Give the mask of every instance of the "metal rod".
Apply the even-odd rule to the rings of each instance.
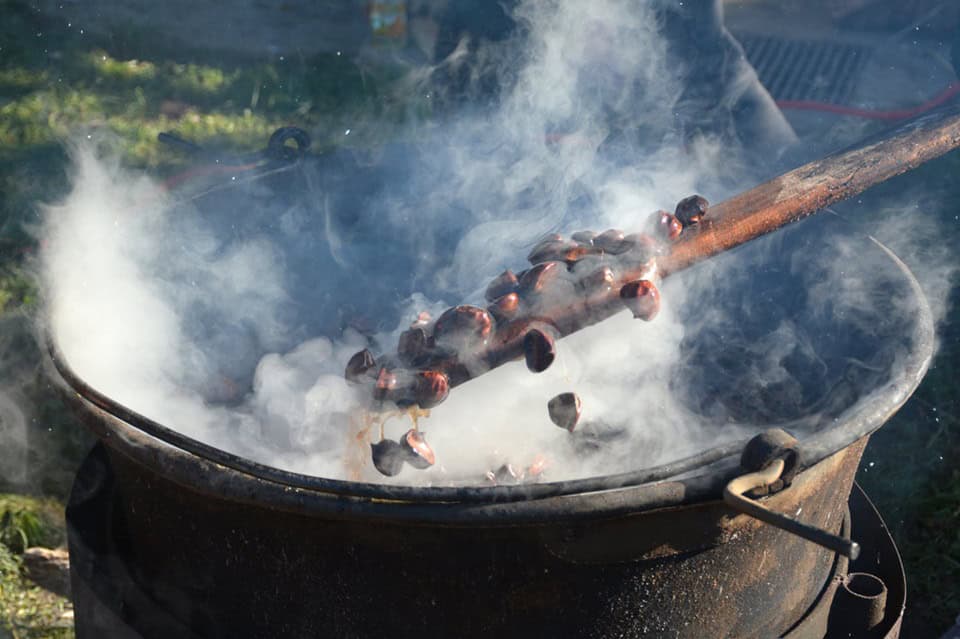
[[[744,497],[745,493],[755,489],[767,487],[778,479],[784,470],[785,464],[782,459],[775,459],[762,470],[744,475],[730,481],[724,489],[724,501],[731,507],[740,512],[796,535],[809,541],[854,560],[858,557],[860,550],[859,544],[849,539],[844,538],[770,510],[755,501]]]

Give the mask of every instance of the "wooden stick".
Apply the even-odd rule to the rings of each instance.
[[[831,204],[856,195],[877,184],[960,147],[960,105],[930,113],[836,153],[800,167],[709,208],[703,221],[686,229],[653,264],[643,249],[610,255],[611,276],[572,295],[556,297],[546,303],[535,296],[526,302],[520,289],[520,309],[516,317],[498,322],[480,348],[451,353],[442,349],[426,356],[405,371],[395,355],[380,358],[375,364],[370,357],[367,379],[372,380],[376,371],[397,368],[408,375],[426,371],[443,374],[448,382],[440,392],[420,399],[411,384],[381,388],[378,398],[403,403],[438,403],[446,397],[446,390],[525,354],[526,336],[535,330],[542,341],[538,349],[553,348],[553,339],[563,337],[624,310],[619,291],[628,283],[670,275],[707,258],[805,218]],[[464,306],[475,315],[483,310]]]
[[[670,253],[659,260],[661,277],[678,271],[706,258],[771,232],[785,225],[802,219],[834,203],[852,197],[885,180],[913,169],[960,146],[960,105],[924,115],[893,129],[881,133],[842,151],[804,165],[710,208],[703,223],[685,231],[674,245]]]

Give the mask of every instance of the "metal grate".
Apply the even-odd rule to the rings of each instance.
[[[855,88],[860,73],[874,51],[868,46],[819,40],[794,40],[760,35],[744,34],[737,36],[745,50],[747,58],[756,70],[762,83],[776,100],[804,100],[837,103],[846,103]]]

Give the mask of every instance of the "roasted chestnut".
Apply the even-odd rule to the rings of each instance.
[[[465,348],[470,349],[486,342],[490,335],[492,328],[492,318],[486,310],[475,306],[465,305],[460,305],[447,310],[439,317],[434,326],[434,341],[439,346],[459,350]]]
[[[407,454],[403,447],[397,442],[385,439],[379,442],[371,444],[371,455],[374,466],[383,475],[392,477],[398,474],[401,470]]]
[[[382,367],[379,372],[376,379],[373,393],[374,399],[381,400],[385,399],[389,393],[397,387],[397,376],[386,368]]]
[[[595,237],[597,236],[596,232],[588,230],[584,230],[576,232],[571,235],[572,240],[582,245],[591,246]]]
[[[488,308],[488,312],[498,321],[503,321],[508,320],[514,317],[519,307],[519,297],[517,293],[513,292],[496,299]]]
[[[525,361],[528,369],[532,372],[539,373],[545,371],[553,362],[556,356],[555,342],[552,336],[541,330],[534,328],[527,332],[523,341],[523,346]]]
[[[620,298],[631,311],[635,318],[650,321],[658,314],[660,307],[660,298],[659,291],[653,283],[647,280],[636,280],[623,285],[620,290]]]
[[[367,349],[363,349],[352,356],[346,365],[345,374],[346,379],[351,382],[359,382],[375,365],[375,359],[372,353]]]
[[[518,278],[509,268],[492,280],[485,291],[485,299],[490,302],[516,291],[518,287]]]
[[[426,442],[423,433],[415,429],[410,429],[400,438],[399,443],[400,448],[403,454],[402,460],[405,461],[415,468],[422,470],[431,467],[435,462],[435,455],[432,449]]]
[[[431,408],[443,402],[448,397],[450,386],[449,380],[446,374],[440,371],[427,370],[417,373],[415,380],[415,386],[414,393],[416,398],[416,402],[421,408],[426,409]]]
[[[612,290],[615,284],[615,275],[611,268],[603,266],[578,281],[578,285],[587,295],[598,293],[606,293]]]
[[[596,252],[595,250],[590,247],[581,245],[571,242],[562,251],[558,253],[554,259],[565,262],[570,267],[584,258]]]
[[[538,241],[533,247],[528,254],[527,259],[531,264],[534,264],[551,259],[555,259],[553,255],[562,250],[566,243],[559,234],[551,234]]]
[[[580,418],[582,407],[581,400],[577,394],[572,392],[568,392],[557,395],[548,402],[548,411],[550,419],[553,423],[569,432],[573,432]]]
[[[561,276],[565,270],[562,262],[544,262],[526,270],[520,280],[520,294],[524,296],[541,294],[549,288],[551,283]]]
[[[397,354],[403,362],[409,365],[415,362],[428,351],[428,338],[425,329],[419,326],[415,326],[403,332],[398,339]]]
[[[665,211],[660,211],[654,214],[657,232],[660,236],[668,240],[673,240],[680,236],[683,230],[683,226],[679,220],[673,215]]]
[[[574,263],[595,251],[592,247],[572,241],[563,241],[553,242],[551,241],[540,245],[528,255],[528,260],[534,265],[545,262],[554,261],[565,262],[569,265]]]
[[[607,253],[614,254],[618,254],[623,252],[629,248],[624,241],[625,235],[621,230],[615,229],[610,229],[601,233],[593,238],[593,246]]]
[[[701,221],[706,214],[710,203],[703,197],[699,195],[693,195],[681,200],[677,205],[675,211],[675,215],[684,227],[697,224]]]

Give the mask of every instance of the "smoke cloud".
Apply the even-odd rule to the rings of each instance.
[[[4,388],[0,393],[0,485],[12,485],[19,486],[24,484],[27,478],[28,462],[26,442],[27,436],[28,418],[21,408],[25,403],[9,380],[5,380]]]
[[[521,33],[500,49],[481,49],[477,64],[492,65],[500,88],[488,105],[439,124],[421,125],[377,150],[343,149],[295,171],[305,197],[279,197],[266,181],[243,181],[216,193],[169,194],[148,178],[125,170],[91,145],[74,146],[73,190],[64,202],[47,208],[43,264],[50,328],[70,364],[88,383],[124,405],[202,441],[275,466],[320,476],[384,481],[367,462],[368,444],[357,439],[358,418],[368,398],[343,380],[344,363],[360,348],[388,351],[419,310],[436,314],[454,303],[479,302],[487,282],[506,267],[517,267],[531,245],[546,233],[645,227],[649,214],[699,190],[718,200],[750,178],[717,140],[643,139],[643,131],[672,131],[684,70],[669,64],[654,3],[604,0],[589,3],[523,2],[516,10]],[[652,323],[635,322],[627,312],[562,340],[557,361],[547,372],[533,376],[518,362],[510,363],[454,390],[421,424],[439,462],[426,473],[406,468],[394,481],[409,483],[481,482],[485,472],[508,462],[523,468],[541,455],[548,459],[550,481],[650,466],[769,426],[771,421],[814,429],[820,414],[833,414],[823,399],[831,379],[809,373],[831,369],[825,344],[804,326],[815,305],[793,317],[723,285],[752,265],[728,256],[665,282],[661,314]],[[545,407],[551,396],[574,390],[583,400],[582,434],[574,438],[551,424]],[[816,299],[816,286],[842,287],[848,270],[829,259],[812,281],[805,264],[794,264]],[[396,438],[411,425],[402,415],[386,422],[386,436]],[[728,380],[697,378],[696,368],[730,373]],[[750,255],[777,255],[780,240],[770,240]],[[763,408],[741,411],[734,400],[738,392]],[[690,346],[706,334],[720,349]],[[459,50],[444,65],[467,64]]]

